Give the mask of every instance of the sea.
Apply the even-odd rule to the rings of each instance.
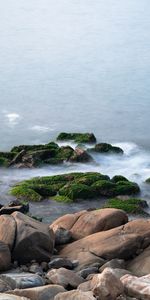
[[[122,158],[113,155],[107,156],[101,155],[95,156],[95,163],[87,164],[65,164],[61,166],[51,166],[32,170],[0,169],[0,203],[6,203],[10,200],[9,189],[14,183],[26,178],[63,173],[74,171],[96,171],[112,176],[116,174],[121,174],[138,183],[141,188],[141,196],[150,204],[150,187],[143,182],[150,176],[150,140],[149,136],[150,114],[150,20],[149,16],[150,4],[149,0],[128,0],[124,1],[114,0],[25,0],[6,0],[1,3],[0,14],[0,145],[0,151],[9,151],[13,145],[46,143],[55,139],[59,132],[65,131],[70,132],[92,132],[96,135],[98,142],[107,142],[122,147],[125,153]],[[41,216],[48,222],[65,213],[77,211],[89,207],[98,207],[102,203],[89,201],[82,203],[75,203],[70,205],[57,203],[47,200],[39,204],[31,204],[31,212]]]

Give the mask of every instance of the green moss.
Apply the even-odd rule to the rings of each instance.
[[[99,196],[107,196],[109,197],[114,195],[115,184],[108,180],[98,180],[100,181],[96,181],[93,185],[92,183],[92,188],[96,190],[95,191],[98,197]]]
[[[24,145],[16,146],[11,149],[11,152],[17,152],[17,153],[23,150],[24,150],[28,152],[30,152],[42,150],[56,150],[60,147],[56,144],[57,143],[51,142],[50,143],[42,145],[43,144],[37,145]]]
[[[69,197],[60,195],[56,195],[56,196],[52,198],[54,200],[58,202],[69,203],[73,202]]]
[[[79,184],[73,183],[65,186],[59,190],[59,194],[62,196],[66,196],[72,200],[83,199],[88,199],[93,198],[95,197],[95,193],[94,189],[93,189],[89,186],[83,184]]]
[[[95,172],[91,173],[89,173],[91,172],[87,173],[81,177],[76,179],[75,182],[78,183],[82,184],[91,185],[100,180],[100,181],[103,180],[110,180],[109,176],[100,174],[101,173],[95,173],[97,172],[93,173]]]
[[[57,140],[63,141],[72,140],[77,143],[94,143],[96,142],[96,138],[93,133],[69,133],[63,132],[58,135]]]
[[[14,196],[18,199],[24,199],[29,201],[38,202],[42,200],[41,194],[40,196],[37,192],[36,192],[30,188],[29,188],[25,186],[16,186],[11,189],[10,194]]]
[[[94,151],[100,153],[110,153],[119,154],[123,154],[123,150],[119,147],[113,146],[111,144],[105,143],[98,143],[100,144],[96,144],[94,148],[89,149],[89,151]]]
[[[121,175],[116,175],[110,180],[115,183],[122,181],[120,182],[126,181],[124,182],[129,182],[129,180],[125,177]]]
[[[140,192],[140,188],[139,187],[136,183],[127,181],[120,181],[116,183],[115,191],[115,195],[131,195],[138,194]]]
[[[31,185],[29,183],[28,188],[33,190],[40,195],[45,198],[48,197],[56,195],[57,191],[57,190],[52,187],[54,186],[50,186],[42,184],[36,185],[37,184]]]
[[[114,208],[121,209],[127,212],[127,213],[136,214],[147,214],[143,211],[142,206],[142,202],[144,202],[140,199],[133,198],[126,200],[122,200],[115,198],[113,199],[109,199],[105,206],[105,208]]]
[[[0,167],[7,167],[9,163],[8,159],[3,157],[0,157]]]

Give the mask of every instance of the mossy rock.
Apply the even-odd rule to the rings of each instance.
[[[58,202],[67,203],[72,203],[73,202],[69,197],[61,195],[57,195],[52,198],[52,199]]]
[[[1,157],[0,158],[0,167],[7,167],[9,164],[9,160],[7,158]]]
[[[139,188],[138,184],[134,183],[135,182],[125,181],[120,181],[116,183],[116,185],[114,193],[116,195],[134,195],[139,193],[140,192],[140,188]]]
[[[40,185],[41,184],[37,185],[36,184],[32,185],[28,185],[28,189],[29,188],[33,190],[41,196],[45,198],[47,197],[54,196],[57,194],[57,189],[52,186],[52,185],[50,186],[42,184]]]
[[[89,149],[89,151],[93,151],[98,153],[113,154],[123,154],[123,150],[119,147],[113,146],[111,144],[105,143],[98,143],[100,144],[96,144],[94,148]]]
[[[42,196],[36,192],[34,190],[23,185],[22,187],[21,185],[19,186],[13,187],[10,192],[10,194],[14,196],[18,199],[24,199],[30,201],[36,202],[40,202],[42,200]]]
[[[84,184],[79,184],[73,183],[65,186],[59,190],[59,195],[63,196],[67,196],[68,198],[72,200],[85,199],[89,199],[97,197],[95,192],[93,188]]]
[[[130,214],[137,214],[148,215],[143,209],[143,202],[146,202],[140,199],[134,198],[123,200],[117,198],[113,198],[115,199],[109,199],[107,203],[106,203],[104,207],[107,208],[114,208],[121,209]]]
[[[91,172],[87,173],[83,176],[75,180],[75,182],[80,184],[91,185],[98,181],[99,181],[108,180],[106,181],[110,180],[110,177],[106,175],[103,175],[99,173],[89,173]]]
[[[146,183],[150,184],[150,178],[148,178],[145,180],[145,184]]]
[[[96,142],[96,138],[94,134],[92,133],[69,133],[63,132],[59,134],[57,138],[58,141],[67,141],[71,140],[77,143],[94,143]]]
[[[23,150],[27,151],[27,152],[31,151],[34,152],[32,151],[45,150],[43,149],[47,150],[45,149],[50,150],[51,148],[51,150],[55,149],[55,150],[59,148],[58,144],[54,143],[55,142],[51,142],[47,144],[33,145],[22,145],[16,146],[11,149],[11,152],[15,152],[17,153]]]
[[[116,175],[110,180],[115,183],[122,181],[121,182],[125,181],[123,182],[129,182],[129,180],[125,177],[121,175]]]
[[[108,197],[106,196],[110,197],[114,195],[114,191],[116,186],[115,183],[112,182],[108,180],[100,180],[96,181],[93,185],[92,183],[92,188],[94,189],[97,196],[104,196]]]

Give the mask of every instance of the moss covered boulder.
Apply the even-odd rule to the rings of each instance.
[[[105,204],[105,208],[114,208],[121,209],[130,214],[137,214],[148,215],[144,210],[147,206],[147,204],[145,200],[143,200],[136,198],[121,199],[117,198],[112,198],[114,199],[109,199],[107,203]]]
[[[123,154],[123,150],[119,147],[113,146],[111,144],[105,143],[98,143],[100,144],[96,144],[95,147],[94,147],[90,149],[89,150],[89,151],[93,151],[98,153],[111,154]]]
[[[73,141],[77,143],[96,143],[96,138],[94,134],[92,133],[69,133],[63,132],[59,134],[57,138],[58,141],[69,141],[69,140]]]
[[[87,199],[92,199],[104,197],[112,197],[120,195],[133,195],[138,194],[140,190],[138,185],[136,183],[128,181],[120,181],[114,182],[114,177],[112,180],[106,175],[96,172],[88,172],[84,173],[81,172],[77,173],[72,173],[52,176],[38,177],[23,181],[19,183],[11,189],[10,193],[14,196],[20,199],[21,198],[26,199],[30,201],[40,201],[45,198],[51,198],[57,201],[62,202],[68,202]]]

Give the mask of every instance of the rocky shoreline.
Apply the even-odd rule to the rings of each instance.
[[[117,174],[111,178],[107,175],[96,172],[75,172],[60,175],[37,177],[22,181],[11,187],[10,193],[15,199],[10,203],[0,207],[0,299],[7,300],[61,300],[65,299],[72,300],[109,300],[150,299],[150,265],[149,261],[150,249],[150,218],[146,211],[147,207],[146,201],[140,198],[140,188],[138,184],[129,180],[125,177]],[[10,152],[0,152],[0,165],[4,168],[34,168],[48,164],[61,164],[67,161],[71,163],[89,163],[93,158],[92,153],[121,155],[125,155],[122,149],[106,143],[97,143],[94,134],[62,133],[57,137],[57,141],[73,141],[77,144],[75,148],[68,146],[61,146],[54,142],[43,145],[26,145],[14,147]],[[45,224],[29,215],[29,203],[42,201],[46,199],[70,204],[84,201],[88,199],[92,202],[95,198],[100,201],[105,198],[105,203],[101,209],[97,208],[64,215],[56,219],[53,223]],[[133,213],[136,218],[130,222],[128,216]],[[146,178],[145,184],[149,185],[150,179]]]

